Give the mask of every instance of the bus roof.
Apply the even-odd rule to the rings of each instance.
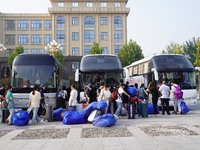
[[[24,53],[19,55],[14,59],[13,64],[13,66],[26,65],[54,65],[56,64],[56,60],[55,59],[52,55],[46,54],[24,54]]]
[[[123,71],[122,65],[120,60],[117,55],[107,54],[96,54],[92,55],[84,55],[81,60],[80,67],[80,71],[83,72],[105,72],[107,71],[112,72]]]
[[[194,66],[192,64],[185,56],[178,54],[155,54],[157,55],[152,55],[138,61],[134,62],[130,65],[123,68],[129,68],[139,64],[144,63],[151,60],[152,63],[156,70],[161,71],[166,71],[166,69],[170,70],[171,71],[184,71],[182,70],[192,71],[194,70]]]

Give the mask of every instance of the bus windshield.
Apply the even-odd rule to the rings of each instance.
[[[108,84],[109,86],[113,86],[115,84],[119,84],[119,82],[122,77],[122,73],[120,72],[108,72],[110,73],[105,72],[102,72],[98,73],[83,73],[81,77],[83,85],[88,84],[93,82],[94,83],[98,84],[103,81],[104,82]]]
[[[159,72],[159,81],[157,82],[162,83],[162,80],[165,80],[168,86],[169,85],[170,87],[170,81],[172,81],[172,80],[177,84],[183,89],[196,89],[195,73],[193,72]]]
[[[34,84],[42,85],[50,88],[54,88],[56,85],[55,86],[53,81],[54,75],[54,66],[38,65],[25,65],[21,66],[13,66],[13,73],[12,77],[13,77],[12,81],[14,89],[15,88],[28,88],[33,87]]]

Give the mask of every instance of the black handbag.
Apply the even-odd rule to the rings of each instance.
[[[38,115],[41,116],[45,116],[46,112],[46,108],[44,106],[40,106],[38,111]]]

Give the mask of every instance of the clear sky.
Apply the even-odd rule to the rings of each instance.
[[[172,42],[182,44],[186,41],[190,40],[194,37],[196,38],[200,37],[200,0],[129,0],[127,6],[130,7],[130,12],[128,16],[128,40],[131,39],[137,42],[141,47],[145,56],[160,52],[168,45]],[[0,0],[0,12],[5,13],[48,13],[48,9],[51,5],[49,0]]]

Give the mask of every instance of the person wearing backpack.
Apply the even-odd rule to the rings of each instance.
[[[176,84],[175,83],[172,79],[171,84],[171,88],[172,94],[174,105],[174,110],[175,114],[178,114],[176,113],[181,114],[181,105],[182,97],[178,97],[176,93],[178,93],[177,89],[178,90],[181,90],[179,86]]]

